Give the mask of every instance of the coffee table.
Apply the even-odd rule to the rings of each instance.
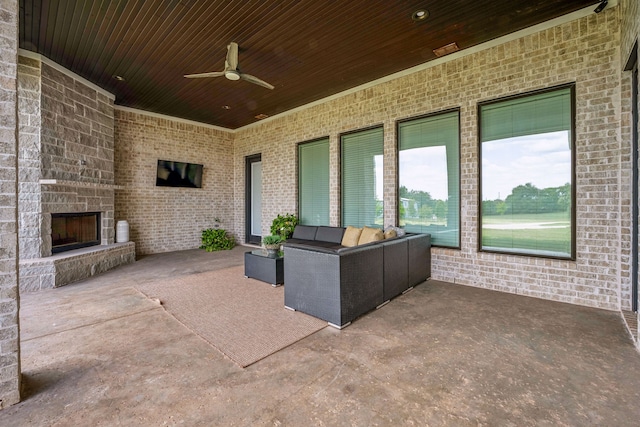
[[[269,283],[274,287],[280,285],[284,284],[284,265],[283,267],[284,258],[277,255],[269,255],[266,250],[252,250],[254,251],[245,252],[245,277],[252,278]]]

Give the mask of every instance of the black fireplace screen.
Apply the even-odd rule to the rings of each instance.
[[[90,212],[88,213],[64,213],[52,214],[52,253],[56,253],[100,244],[100,212]]]

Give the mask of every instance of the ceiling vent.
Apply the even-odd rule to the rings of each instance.
[[[448,44],[439,48],[433,50],[434,54],[438,57],[441,57],[460,50],[459,49],[458,45],[454,42],[452,43]]]

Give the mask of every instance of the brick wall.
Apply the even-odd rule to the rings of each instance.
[[[17,183],[17,115],[16,111],[17,97],[18,0],[0,2],[0,90],[2,102],[0,102],[0,186],[0,398],[0,409],[16,403],[20,400],[20,370],[18,274]]]
[[[385,134],[385,225],[395,222],[396,185],[395,154],[395,122],[400,119],[457,107],[461,112],[461,250],[433,248],[433,278],[451,282],[560,301],[617,310],[630,301],[622,301],[622,295],[628,295],[629,283],[622,283],[622,272],[629,270],[628,259],[622,257],[622,248],[629,248],[630,238],[628,225],[621,217],[630,203],[629,194],[620,181],[629,174],[629,164],[621,160],[624,152],[621,136],[620,19],[619,6],[567,23],[434,65],[421,71],[367,88],[315,106],[239,130],[235,136],[234,168],[235,172],[235,231],[244,236],[244,157],[251,154],[262,153],[263,173],[263,232],[267,232],[271,219],[279,213],[297,211],[296,143],[328,135],[331,141],[332,223],[337,225],[339,214],[339,163],[337,145],[339,133],[382,123]],[[576,131],[577,261],[564,261],[478,252],[478,162],[477,107],[478,102],[543,88],[576,81],[577,126]]]
[[[37,258],[41,256],[41,243],[44,238],[44,229],[41,225],[41,202],[39,181],[42,167],[40,138],[41,128],[41,61],[19,55],[18,62],[18,110],[21,127],[19,133],[19,209],[20,239],[20,259]]]
[[[623,62],[627,60],[633,46],[638,40],[640,33],[640,6],[638,1],[634,0],[619,0],[621,21],[621,49]]]
[[[116,220],[128,220],[130,227],[130,239],[135,242],[138,254],[145,254],[199,248],[202,229],[214,227],[214,218],[221,218],[221,227],[231,229],[233,214],[233,191],[232,142],[233,134],[208,126],[177,120],[173,120],[130,110],[116,109],[115,120],[115,147],[116,183],[124,188],[116,191]],[[203,164],[203,183],[201,189],[155,187],[157,164],[158,159]]]
[[[631,54],[632,49],[634,45],[640,38],[640,6],[637,0],[621,0],[620,4],[621,24],[621,57],[622,65],[624,66]],[[631,164],[632,133],[631,132],[632,126],[640,126],[632,121],[632,108],[631,104],[632,92],[632,77],[630,71],[623,71],[622,76],[622,87],[623,115],[622,138],[628,148],[625,152],[625,158],[629,160],[629,164]],[[631,172],[623,175],[630,192],[633,184],[631,181],[632,177]],[[623,256],[631,256],[631,248],[623,247],[622,252]],[[635,337],[636,345],[640,347],[640,331]],[[624,271],[622,275],[624,279],[630,280],[630,274]],[[637,315],[637,320],[640,324],[640,311]],[[636,200],[631,202],[640,204],[640,200]],[[640,111],[640,104],[635,107]],[[623,304],[623,309],[630,309],[627,307]],[[640,252],[640,247],[635,249]],[[626,295],[622,297],[626,300]]]

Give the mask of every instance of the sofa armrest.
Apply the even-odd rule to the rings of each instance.
[[[408,261],[408,239],[401,238],[387,241],[382,244],[383,248],[384,263],[384,300],[387,301],[399,295],[409,288]]]
[[[408,265],[409,287],[414,286],[427,280],[431,275],[431,234],[414,234],[412,235],[407,235],[406,239],[408,243]]]
[[[356,247],[342,254],[330,253],[291,246],[285,246],[284,274],[285,278],[285,306],[320,318],[334,325],[341,327],[349,323],[357,317],[375,308],[383,302],[383,247],[379,245],[374,247],[360,248]]]

